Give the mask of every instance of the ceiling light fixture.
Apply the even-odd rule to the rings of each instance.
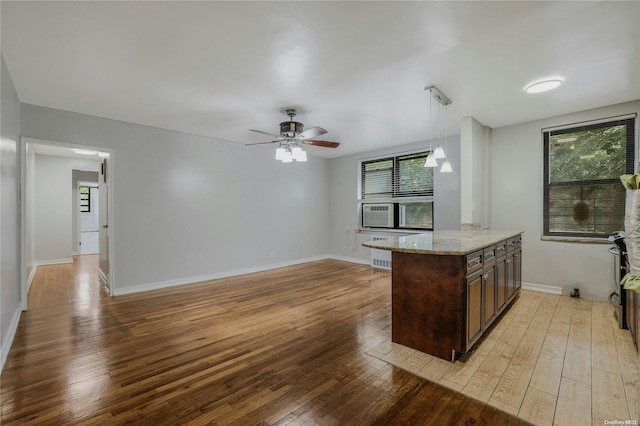
[[[524,90],[528,93],[540,93],[552,90],[558,87],[563,83],[563,79],[559,78],[551,78],[540,81],[534,82],[526,86]]]
[[[429,139],[430,145],[429,150],[430,152],[427,157],[425,162],[424,167],[437,167],[438,163],[437,160],[446,158],[446,152],[439,143],[435,150],[432,145],[433,137],[433,131],[434,121],[432,118],[432,100],[435,99],[438,103],[438,108],[436,121],[438,126],[438,139],[440,139],[442,128],[444,126],[445,136],[445,146],[448,150],[447,106],[453,102],[434,86],[430,86],[424,89],[429,92]],[[444,173],[452,172],[452,168],[449,161],[445,161],[442,165],[440,171]],[[444,106],[445,113],[443,123],[440,119],[440,105]]]
[[[301,162],[307,162],[307,153],[299,146],[297,141],[293,139],[288,139],[281,142],[279,147],[276,149],[275,158],[276,160],[280,160],[284,163],[289,163],[294,161]]]

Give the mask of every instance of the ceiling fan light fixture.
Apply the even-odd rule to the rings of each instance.
[[[279,147],[276,149],[275,158],[277,160],[283,160],[285,156],[286,151],[285,148],[281,147]]]
[[[441,169],[440,170],[441,173],[451,173],[452,171],[452,167],[449,161],[445,161],[442,165]]]
[[[307,160],[307,154],[305,151],[301,150],[301,151],[298,155],[298,159],[297,157],[296,161],[301,162],[306,162]]]
[[[437,159],[442,159],[446,158],[446,155],[443,148],[439,145],[435,148],[434,153],[434,157]]]
[[[303,151],[301,147],[297,146],[295,146],[291,148],[291,150],[292,158],[297,161]]]
[[[289,151],[285,151],[285,154],[283,155],[282,162],[285,163],[289,163],[293,161],[293,157],[291,152]]]
[[[540,93],[552,90],[558,87],[563,83],[563,79],[559,78],[551,78],[540,81],[534,82],[526,86],[524,90],[528,93]]]
[[[437,161],[433,153],[430,153],[427,157],[425,162],[424,167],[437,167]]]

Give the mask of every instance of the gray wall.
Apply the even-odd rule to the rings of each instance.
[[[20,118],[20,106],[17,94],[5,63],[4,57],[0,54],[1,63],[0,76],[1,83],[0,92],[1,105],[0,110],[1,129],[0,152],[0,265],[0,340],[2,344],[0,362],[0,371],[4,364],[12,339],[11,332],[15,330],[15,325],[21,309],[20,266],[20,260],[19,256],[20,244],[19,240],[20,230],[18,188],[19,171],[18,162]]]
[[[329,215],[331,219],[329,233],[331,237],[330,251],[332,255],[348,258],[365,260],[370,259],[370,249],[361,246],[362,243],[371,239],[371,235],[382,235],[386,233],[378,231],[355,234],[354,230],[358,225],[358,201],[357,184],[359,169],[359,162],[363,159],[429,148],[429,142],[420,142],[332,159],[329,168],[329,176],[331,196],[330,210]],[[447,157],[452,164],[453,172],[444,174],[439,172],[439,168],[434,171],[434,230],[460,229],[460,167],[459,136],[453,135],[448,142]],[[390,237],[398,234],[389,234]],[[434,141],[434,147],[438,141]],[[440,141],[443,146],[444,142]]]
[[[52,263],[72,260],[72,252],[78,250],[74,243],[76,237],[77,218],[74,222],[74,217],[77,213],[74,201],[75,194],[73,176],[74,169],[80,170],[93,171],[92,176],[97,176],[96,172],[100,170],[100,162],[93,160],[89,160],[46,155],[36,155],[35,166],[35,196],[34,221],[33,226],[35,238],[35,262],[40,263]]]
[[[612,290],[613,256],[607,252],[608,244],[597,244],[542,241],[543,189],[542,185],[543,161],[543,146],[541,129],[556,126],[640,112],[640,101],[625,103],[516,125],[493,129],[491,142],[492,228],[524,230],[523,241],[523,282],[563,287],[563,294],[568,294],[573,287],[580,287],[582,297],[604,300]]]
[[[113,221],[111,225],[115,256],[114,294],[122,293],[132,289],[165,282],[185,281],[223,273],[296,261],[327,254],[329,247],[327,206],[329,202],[327,160],[311,157],[307,163],[282,164],[273,159],[274,146],[249,147],[202,137],[36,106],[23,104],[21,126],[23,137],[112,149]]]

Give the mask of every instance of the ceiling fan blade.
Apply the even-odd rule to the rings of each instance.
[[[280,142],[282,142],[282,140],[273,140],[275,141],[261,142],[257,143],[243,144],[246,146],[258,145],[263,144],[270,144]]]
[[[327,141],[317,140],[301,140],[300,142],[304,144],[307,144],[317,146],[332,148],[336,148],[341,144],[338,142]]]
[[[324,129],[316,126],[308,129],[300,133],[296,136],[297,138],[304,139],[316,137],[327,133],[328,132]]]
[[[249,129],[250,131],[259,133],[267,135],[273,137],[284,139],[282,136],[266,132],[258,130],[250,129]]]

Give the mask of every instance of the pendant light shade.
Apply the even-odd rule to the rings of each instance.
[[[441,169],[440,170],[441,173],[450,173],[452,172],[452,168],[451,165],[449,161],[445,161],[442,165]]]
[[[278,147],[275,154],[275,159],[278,160],[283,160],[285,156],[286,151],[285,148],[281,147]]]
[[[437,161],[433,153],[430,153],[427,157],[425,162],[424,167],[437,167]]]
[[[435,148],[434,153],[434,157],[437,159],[442,159],[446,158],[446,155],[443,148],[439,145]]]

